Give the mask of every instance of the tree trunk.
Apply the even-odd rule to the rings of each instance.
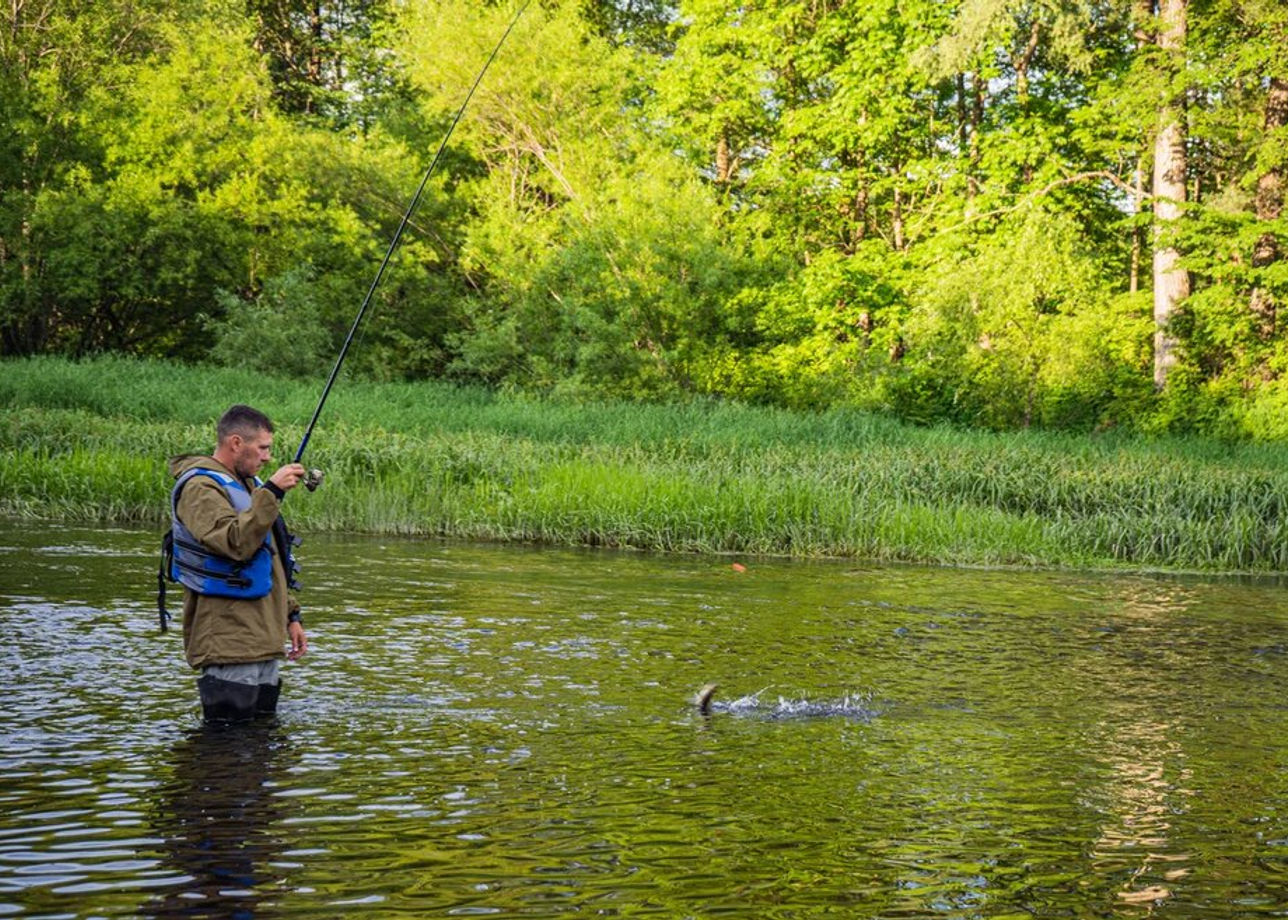
[[[964,73],[959,72],[955,75],[956,95],[955,99],[958,124],[958,150],[959,156],[964,156],[968,141],[968,123],[965,78]]]
[[[844,174],[854,176],[854,193],[842,199],[839,205],[842,222],[843,252],[852,255],[866,237],[867,231],[869,200],[869,182],[866,169],[867,159],[863,148],[857,145],[841,152],[839,156],[839,163]]]
[[[718,185],[727,185],[732,177],[734,160],[726,132],[722,132],[717,142],[715,157],[715,178]]]
[[[983,119],[984,105],[984,82],[979,71],[974,71],[972,77],[973,103],[971,113],[970,138],[970,160],[968,184],[968,200],[973,201],[979,190],[979,173],[981,154],[979,140],[979,136]]]
[[[892,222],[893,245],[896,250],[903,251],[905,246],[902,190],[897,184],[893,191]]]
[[[1023,113],[1027,116],[1029,108],[1029,72],[1035,55],[1039,45],[1040,35],[1040,21],[1035,18],[1031,25],[1029,34],[1023,51],[1012,61],[1016,76],[1017,101]]]
[[[322,55],[323,27],[322,12],[319,4],[314,2],[309,11],[309,30],[311,39],[309,48],[308,71],[308,79],[313,91],[308,94],[305,108],[306,112],[312,114],[316,108],[314,103],[316,92],[322,85]]]
[[[1284,196],[1282,170],[1276,166],[1269,169],[1258,178],[1256,198],[1256,216],[1259,221],[1276,221],[1282,214]],[[1288,80],[1272,77],[1266,102],[1265,125],[1267,135],[1271,135],[1278,129],[1288,125]],[[1259,326],[1259,330],[1263,338],[1268,339],[1275,333],[1277,305],[1272,294],[1264,288],[1254,287],[1249,304]],[[1278,260],[1280,255],[1277,237],[1272,231],[1261,234],[1254,247],[1252,261],[1254,269],[1265,268]]]
[[[1131,249],[1129,287],[1130,293],[1138,293],[1142,251],[1143,250],[1141,224],[1137,223],[1132,226],[1131,237]],[[1144,208],[1143,168],[1139,157],[1134,174],[1133,188],[1134,216],[1139,216]]]
[[[1177,340],[1169,327],[1177,307],[1190,293],[1189,275],[1180,265],[1180,252],[1174,239],[1186,199],[1186,155],[1185,100],[1182,92],[1173,95],[1161,108],[1159,129],[1154,145],[1153,189],[1154,205],[1154,254],[1153,263],[1155,335],[1154,342],[1154,381],[1157,389],[1164,388],[1169,373],[1177,360]],[[1185,54],[1187,0],[1159,0],[1158,44],[1166,56],[1164,80],[1170,86],[1183,67]]]
[[[855,239],[856,244],[866,239],[869,222],[870,184],[866,148],[858,147],[854,166],[858,182],[853,204],[854,208]],[[868,112],[865,106],[860,115],[859,123],[861,127],[868,123]]]
[[[963,72],[958,72],[955,77],[956,89],[956,110],[958,123],[957,140],[957,150],[959,162],[964,163],[967,180],[967,198],[968,206],[974,195],[970,177],[971,173],[968,157],[968,151],[970,143],[969,120],[965,76]]]
[[[1031,26],[1029,36],[1023,51],[1013,63],[1016,75],[1016,90],[1017,102],[1023,117],[1027,122],[1030,112],[1029,72],[1039,44],[1040,34],[1040,23],[1036,18]],[[1023,180],[1026,184],[1031,183],[1034,177],[1035,167],[1026,154],[1022,169]]]
[[[866,239],[868,218],[869,190],[867,178],[860,176],[859,186],[856,192],[854,202],[855,215],[854,220],[854,235],[856,243],[860,243]]]

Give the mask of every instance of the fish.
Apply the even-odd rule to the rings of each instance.
[[[711,700],[718,685],[714,683],[709,683],[702,686],[698,691],[693,700],[694,704],[702,715],[709,715],[711,710]]]

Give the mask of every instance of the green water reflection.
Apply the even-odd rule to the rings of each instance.
[[[156,633],[154,533],[56,528],[9,523],[0,537],[0,741],[0,916],[417,917],[457,916],[856,917],[1262,917],[1288,913],[1288,707],[1288,604],[1282,583],[746,561],[740,574],[725,560],[488,547],[421,541],[313,538],[302,550],[312,654],[287,670],[280,721],[244,732],[200,732],[191,675],[181,665],[177,636]],[[688,704],[694,689],[717,680],[716,710],[705,719]]]

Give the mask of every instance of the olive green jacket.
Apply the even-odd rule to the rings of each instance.
[[[259,599],[239,599],[200,595],[184,587],[183,634],[186,659],[192,667],[262,661],[286,656],[288,614],[299,607],[288,591],[288,580],[276,545],[270,540],[272,555],[272,587],[269,594]],[[252,496],[251,509],[238,515],[221,486],[208,476],[195,476],[188,481],[181,492],[176,511],[183,524],[209,550],[235,560],[248,560],[264,541],[279,514],[279,501],[272,491],[243,480]],[[199,467],[236,475],[209,456],[183,455],[170,458],[169,471],[176,478],[190,469]]]

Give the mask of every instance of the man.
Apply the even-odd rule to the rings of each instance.
[[[283,498],[307,473],[302,464],[286,463],[262,484],[255,475],[270,459],[274,428],[265,414],[248,406],[234,405],[217,421],[217,447],[211,456],[183,455],[170,459],[170,473],[177,479],[172,494],[173,576],[184,585],[183,634],[187,663],[203,672],[197,683],[206,721],[241,721],[275,712],[281,686],[279,674],[281,658],[298,659],[308,651],[298,604],[289,592],[293,575],[289,535],[278,513]]]

